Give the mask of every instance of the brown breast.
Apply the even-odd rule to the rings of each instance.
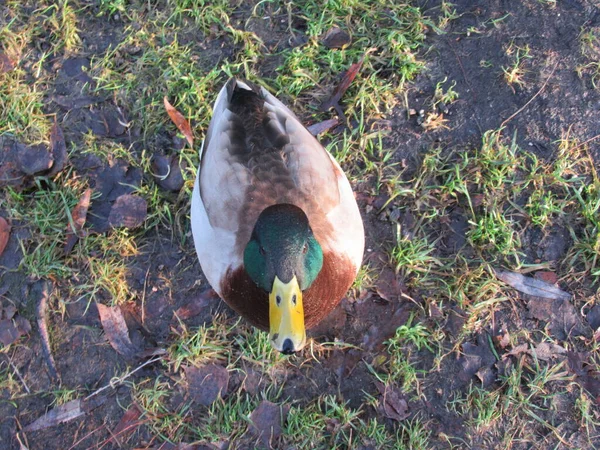
[[[303,300],[305,316],[305,325],[307,329],[314,327],[334,309],[349,289],[355,278],[357,270],[353,263],[346,257],[332,252],[324,253],[323,266],[319,274],[309,289],[303,293]],[[257,286],[250,278],[242,266],[234,270],[230,268],[222,282],[221,289],[223,299],[229,306],[246,319],[253,325],[266,331],[269,329],[268,294]]]

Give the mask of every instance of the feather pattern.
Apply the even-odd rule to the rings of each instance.
[[[315,324],[336,305],[352,283],[361,264],[364,245],[364,232],[360,215],[349,183],[339,165],[307,130],[289,109],[263,88],[245,81],[231,79],[220,92],[215,103],[213,116],[204,142],[200,165],[192,199],[192,226],[195,244],[203,271],[213,287],[226,302],[255,325],[265,328],[268,324],[268,297],[247,276],[243,268],[243,253],[259,214],[269,206],[282,203],[295,204],[306,213],[311,227],[324,252],[324,269],[306,295],[305,312],[307,328]]]

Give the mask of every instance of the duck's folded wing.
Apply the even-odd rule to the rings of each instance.
[[[242,81],[232,79],[223,88],[216,101],[212,120],[208,130],[201,159],[200,178],[200,194],[209,219],[212,226],[236,231],[241,221],[252,221],[256,217],[250,217],[271,204],[297,200],[304,208],[312,202],[325,214],[339,204],[338,171],[326,151],[306,129],[289,109],[264,89]],[[249,203],[255,206],[248,209]]]

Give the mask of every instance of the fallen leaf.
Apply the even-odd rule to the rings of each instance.
[[[0,305],[0,318],[7,320],[12,319],[15,315],[17,311],[17,308],[11,303],[8,304],[8,305],[2,308]]]
[[[129,359],[135,358],[138,354],[140,349],[133,344],[129,336],[129,331],[121,310],[120,306],[110,307],[98,303],[97,306],[100,318],[105,334],[113,348],[120,354]]]
[[[518,356],[521,354],[526,354],[543,361],[549,361],[563,355],[568,351],[562,346],[556,344],[545,342],[541,342],[536,347],[532,348],[527,344],[521,344],[513,348],[507,355],[514,356]]]
[[[32,291],[37,301],[37,313],[36,317],[42,345],[42,351],[48,370],[51,380],[56,384],[60,382],[60,378],[56,369],[56,365],[51,351],[50,338],[47,325],[47,314],[48,302],[52,288],[51,282],[46,280],[41,280],[36,283]]]
[[[520,354],[527,353],[529,352],[529,348],[528,344],[524,343],[526,344],[520,344],[515,347],[509,352],[508,351],[507,355],[512,356],[519,356]]]
[[[14,65],[12,60],[4,53],[0,50],[0,74],[6,73],[14,69]]]
[[[380,298],[389,302],[397,302],[399,301],[404,290],[396,274],[393,270],[385,270],[378,276],[375,288],[376,293]]]
[[[163,155],[154,155],[152,162],[153,176],[160,187],[166,190],[177,192],[184,186],[183,172],[187,166],[185,162],[180,163],[179,157],[176,155],[172,155],[168,157]]]
[[[323,45],[330,49],[343,48],[347,47],[351,42],[351,38],[349,34],[344,30],[338,27],[334,26],[327,31],[321,38]]]
[[[494,270],[497,278],[519,291],[529,295],[545,298],[554,299],[569,300],[571,295],[548,283],[531,277],[527,277],[517,273],[499,270]]]
[[[317,136],[325,132],[339,124],[339,119],[335,118],[331,119],[328,119],[324,121],[308,126],[307,129],[313,136]]]
[[[210,364],[200,367],[189,367],[185,369],[185,374],[188,386],[188,391],[193,400],[200,405],[208,406],[214,402],[218,397],[224,397],[227,392],[227,388],[229,381],[229,373],[226,368],[215,364]]]
[[[496,374],[494,370],[490,367],[486,366],[487,367],[481,367],[475,374],[480,381],[483,387],[487,387],[492,385],[496,379]]]
[[[70,253],[78,240],[82,229],[85,223],[91,197],[92,190],[88,188],[83,194],[71,214],[73,223],[68,225],[66,241],[64,248],[64,254],[66,255]]]
[[[344,118],[344,122],[347,122],[343,111],[339,103],[344,94],[360,70],[364,60],[364,56],[356,63],[351,65],[344,75],[339,83],[334,90],[330,98],[321,104],[320,109],[322,111],[326,111],[333,107],[335,109],[339,116]]]
[[[384,322],[375,324],[370,328],[363,338],[363,349],[367,351],[372,351],[382,349],[384,341],[394,336],[397,328],[403,325],[408,321],[410,314],[410,307],[404,306],[397,310]]]
[[[113,228],[121,227],[130,228],[135,228],[141,226],[147,217],[147,201],[141,197],[129,194],[125,194],[118,197],[112,206],[108,218],[108,224]]]
[[[563,347],[556,344],[546,342],[542,342],[529,352],[531,355],[537,357],[537,359],[545,361],[549,361],[560,356],[565,354],[568,351]]]
[[[214,301],[219,299],[218,293],[212,289],[208,289],[190,299],[188,303],[174,311],[174,316],[182,320],[186,320],[199,314]]]
[[[432,302],[428,305],[429,317],[430,317],[435,320],[442,319],[443,317],[443,313],[439,306],[434,302]]]
[[[246,368],[244,371],[245,376],[242,382],[241,386],[243,390],[252,396],[258,395],[261,384],[261,373],[251,368]]]
[[[402,421],[410,415],[407,401],[404,395],[400,393],[397,389],[388,384],[385,385],[380,382],[374,382],[381,395],[379,402],[379,408],[378,408],[383,415],[391,419],[398,421]]]
[[[600,305],[595,305],[595,306],[591,308],[589,312],[587,313],[586,318],[589,324],[592,328],[594,330],[598,330],[599,327],[600,329]],[[2,253],[1,248],[1,238],[0,241],[0,254]],[[1,229],[1,224],[0,226],[0,231]]]
[[[549,329],[553,336],[561,340],[565,340],[569,335],[581,335],[586,334],[586,328],[581,317],[573,305],[568,300],[554,299],[549,299],[538,297],[532,297],[528,302],[527,307],[532,317],[536,319],[545,321],[549,323]]]
[[[28,334],[31,330],[30,322],[22,316],[18,316],[14,319],[10,319],[0,320],[0,341],[5,347],[17,341],[20,337]]]
[[[596,366],[592,361],[590,364],[590,352],[577,352],[567,351],[567,359],[569,371],[576,376],[576,381],[593,396],[596,405],[600,404],[600,381],[598,372],[592,369]]]
[[[69,96],[59,95],[55,95],[51,97],[52,101],[62,107],[68,110],[78,109],[104,102],[108,99],[101,97],[79,96],[73,97]]]
[[[553,272],[545,271],[539,271],[534,274],[535,278],[550,284],[553,285],[557,283],[558,279],[557,275]]]
[[[7,221],[2,217],[0,217],[0,256],[1,256],[7,246],[10,235],[11,228]]]
[[[142,421],[140,420],[142,413],[136,404],[132,404],[129,408],[123,415],[117,425],[112,432],[112,439],[116,441],[117,445],[122,446],[128,439],[135,429],[141,425]]]
[[[82,403],[81,399],[76,399],[56,407],[24,428],[24,432],[30,432],[42,430],[51,427],[73,420],[84,415],[85,412],[82,408]]]
[[[496,358],[490,347],[490,343],[487,334],[483,333],[477,336],[477,345],[467,342],[462,344],[462,350],[463,354],[458,361],[461,371],[458,375],[459,379],[464,382],[468,382],[479,372],[483,369],[492,367],[496,362]]]
[[[98,195],[91,204],[88,213],[86,224],[90,226],[92,230],[98,233],[104,233],[110,229],[108,218],[115,201],[121,196],[125,194],[131,194],[141,185],[143,176],[141,169],[129,166],[124,160],[117,160],[111,164],[102,164],[99,160],[95,162],[90,159],[91,168],[88,172],[89,185],[93,190]]]
[[[263,400],[255,410],[250,414],[250,424],[249,431],[255,436],[261,440],[266,447],[271,448],[276,448],[276,444],[283,431],[283,425],[286,421],[289,410],[289,405],[279,405],[266,400]]]
[[[166,96],[164,98],[164,105],[167,112],[172,121],[183,134],[190,145],[193,147],[193,134],[189,123],[179,111],[178,111],[171,105]]]
[[[55,119],[51,132],[50,139],[51,151],[53,159],[53,163],[47,176],[53,177],[63,170],[67,162],[68,157],[67,150],[62,130]]]
[[[38,173],[47,171],[53,165],[53,159],[52,155],[44,145],[29,146],[18,144],[17,157],[18,167],[20,171],[27,175],[33,175]]]

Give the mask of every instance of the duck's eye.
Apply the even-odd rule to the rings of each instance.
[[[266,249],[265,251],[264,247],[260,246],[259,248],[259,252],[263,257],[266,253]]]
[[[302,250],[303,254],[306,254],[308,251],[308,243],[305,243]]]
[[[280,306],[281,302],[281,298],[278,294],[276,297],[276,302],[277,306]]]

